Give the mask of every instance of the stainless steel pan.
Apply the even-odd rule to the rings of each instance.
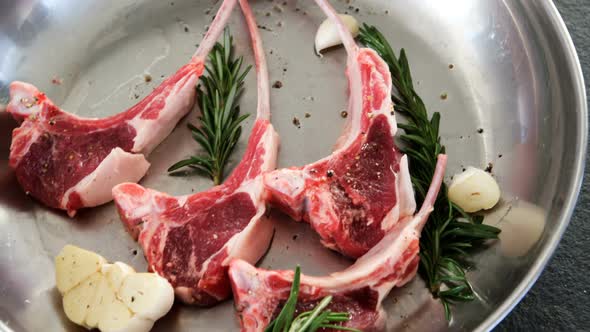
[[[430,110],[442,113],[442,133],[450,158],[449,176],[468,165],[484,168],[490,163],[503,191],[502,203],[485,221],[505,228],[502,240],[474,257],[475,267],[469,273],[479,300],[455,308],[455,318],[449,330],[488,330],[504,317],[532,285],[550,257],[568,223],[581,182],[586,147],[587,123],[584,84],[574,46],[552,1],[526,0],[515,1],[495,0],[381,0],[333,1],[335,6],[356,16],[359,20],[379,26],[393,44],[407,49],[418,89]],[[201,39],[217,4],[212,0],[112,0],[108,1],[42,0],[4,0],[0,2],[0,100],[6,102],[8,82],[17,79],[33,82],[66,110],[86,116],[103,116],[121,111],[141,97],[188,59]],[[71,220],[62,212],[50,211],[23,194],[7,164],[12,119],[2,112],[0,126],[0,331],[79,331],[62,313],[60,296],[54,288],[53,258],[62,246],[70,242],[98,252],[112,260],[122,260],[143,271],[146,265],[138,246],[122,228],[112,204],[84,211]],[[253,1],[267,50],[272,81],[281,81],[284,87],[272,90],[273,122],[282,137],[279,165],[301,165],[328,155],[343,122],[339,114],[345,107],[344,50],[334,50],[321,59],[315,56],[312,48],[315,29],[324,17],[311,1],[257,1]],[[299,262],[306,274],[323,274],[346,267],[350,262],[320,246],[316,235],[304,226],[275,213],[277,232],[271,250],[260,265],[264,267],[289,269]],[[195,111],[149,157],[152,166],[142,185],[175,194],[184,194],[207,188],[211,182],[198,176],[170,177],[165,171],[168,166],[198,149],[184,124],[195,119]],[[440,304],[431,298],[419,277],[408,286],[393,291],[386,301],[390,330],[447,330]],[[231,301],[206,310],[178,304],[153,330],[157,331],[234,331],[238,327]],[[252,64],[247,34],[240,12],[236,9],[231,24],[240,52]],[[249,75],[243,110],[255,111],[255,75]],[[232,161],[239,160],[245,145],[242,141]],[[292,124],[295,117],[301,121],[301,129]],[[146,83],[145,74],[154,78]]]

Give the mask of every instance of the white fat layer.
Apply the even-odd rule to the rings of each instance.
[[[228,256],[222,263],[222,265],[228,265],[232,259],[242,259],[252,264],[258,261],[262,256],[270,244],[272,238],[273,228],[272,223],[264,215],[266,207],[262,199],[264,188],[261,175],[255,179],[244,182],[235,193],[243,192],[248,194],[253,203],[257,208],[256,214],[251,218],[246,227],[241,231],[235,234],[216,252],[203,262],[202,266],[196,274],[200,277],[206,272],[212,259],[218,254],[227,250]],[[228,196],[222,196],[218,201],[224,200]],[[185,296],[184,290],[181,295]]]
[[[274,227],[271,222],[264,214],[267,210],[262,198],[264,187],[261,175],[251,182],[240,187],[240,191],[249,193],[254,205],[257,207],[257,212],[251,219],[246,227],[240,232],[234,235],[226,245],[228,249],[228,258],[222,263],[227,266],[231,260],[236,258],[241,259],[253,264],[259,260],[267,249],[270,244]]]
[[[242,259],[254,265],[264,254],[270,245],[274,228],[270,219],[264,215],[266,209],[263,207],[259,207],[257,213],[252,219],[247,227],[241,232],[232,237],[233,241],[230,243],[228,242],[229,255],[223,264],[227,266],[232,259]]]
[[[381,229],[385,231],[386,231],[392,228],[400,219],[400,208],[401,198],[397,205],[396,203],[393,207],[386,215],[383,219],[381,223]],[[399,191],[397,187],[395,188],[397,197],[399,198]]]
[[[196,73],[180,79],[175,85],[170,93],[164,102],[164,108],[160,110],[158,116],[154,119],[142,119],[140,115],[128,121],[129,125],[135,128],[137,134],[134,139],[134,145],[132,151],[148,155],[154,148],[170,134],[180,119],[189,112],[194,104],[195,95],[196,91],[195,87],[198,82],[198,76]],[[161,101],[162,96],[156,96],[152,103]]]
[[[393,110],[393,104],[389,96],[389,94],[385,94],[385,96],[381,103],[381,108],[372,110],[373,117],[380,114],[385,115],[391,128],[391,135],[395,136],[397,129],[397,124],[395,116],[390,115]],[[373,70],[371,74],[371,84],[379,86],[382,91],[392,91],[391,81],[391,77],[382,77],[383,73]],[[374,52],[373,50],[369,50],[369,52]],[[386,73],[386,76],[389,76],[389,73]]]
[[[403,155],[400,160],[399,167],[399,172],[397,175],[397,179],[396,183],[398,188],[398,203],[400,211],[400,217],[404,217],[413,215],[416,209],[416,205],[415,196],[411,180],[407,155]]]
[[[145,174],[150,165],[143,155],[129,153],[119,148],[114,148],[99,165],[96,169],[81,180],[77,184],[66,191],[62,199],[61,205],[65,209],[67,206],[70,193],[77,192],[80,196],[85,207],[94,207],[109,202],[112,198],[112,190],[116,185],[126,182],[138,182]]]

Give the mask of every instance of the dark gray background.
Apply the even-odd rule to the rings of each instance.
[[[590,289],[590,246],[588,245],[590,236],[590,175],[590,168],[586,166],[586,173],[577,206],[569,226],[556,252],[539,279],[528,294],[509,316],[497,327],[496,331],[590,331],[590,304],[588,300]],[[590,77],[590,0],[556,0],[554,1],[566,23],[575,45],[583,68],[587,92],[589,87]]]

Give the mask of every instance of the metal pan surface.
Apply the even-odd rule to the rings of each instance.
[[[393,290],[385,302],[390,330],[421,331],[451,330],[455,331],[488,330],[501,320],[532,286],[557,245],[569,221],[581,182],[586,148],[587,115],[584,85],[576,52],[562,20],[551,1],[458,0],[453,2],[434,0],[332,0],[337,9],[381,28],[396,49],[406,48],[417,87],[430,111],[442,112],[442,134],[450,159],[448,177],[467,166],[491,167],[503,191],[501,204],[485,218],[487,222],[504,228],[502,239],[473,257],[474,267],[468,273],[479,299],[472,303],[455,307],[453,323],[447,327],[440,304],[430,296],[419,277],[403,288]],[[0,103],[7,103],[7,85],[14,79],[32,82],[67,111],[90,117],[108,116],[132,105],[188,59],[200,41],[219,1],[210,0],[120,0],[116,1],[34,0],[0,1]],[[129,263],[139,271],[147,268],[139,247],[122,228],[113,203],[81,212],[73,219],[42,206],[23,194],[7,161],[12,130],[16,125],[6,113],[0,113],[0,331],[83,331],[66,320],[61,307],[61,299],[55,288],[53,258],[65,244],[72,243],[101,253],[104,257]],[[319,58],[312,52],[315,29],[325,18],[312,1],[276,1],[258,0],[253,2],[269,61],[271,82],[280,81],[283,87],[272,89],[272,120],[282,138],[279,166],[303,165],[329,154],[344,121],[340,113],[346,107],[345,51],[336,49]],[[307,274],[320,275],[346,268],[351,262],[320,246],[318,238],[305,224],[295,223],[275,212],[276,233],[272,247],[260,265],[265,268],[290,269],[299,263]],[[178,195],[209,188],[210,180],[194,175],[173,178],[166,173],[167,166],[199,150],[185,125],[196,120],[195,109],[149,157],[152,167],[141,183],[145,186]],[[156,324],[153,331],[236,331],[238,326],[231,300],[212,308],[203,309],[176,304],[170,313]],[[237,52],[253,63],[247,32],[240,11],[236,10],[229,25],[237,43]],[[241,110],[254,113],[256,101],[255,74],[249,74]],[[251,119],[232,158],[233,165],[242,157]]]

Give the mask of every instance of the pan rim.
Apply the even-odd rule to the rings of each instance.
[[[563,19],[553,1],[540,1],[539,3],[557,31],[560,44],[567,56],[568,71],[575,78],[572,83],[574,87],[577,133],[576,142],[577,146],[575,160],[573,166],[573,178],[572,185],[564,201],[564,207],[559,214],[555,231],[549,238],[532,265],[529,270],[509,296],[484,320],[479,324],[475,331],[490,331],[500,323],[517,305],[521,301],[538,279],[553,255],[570,221],[577,203],[584,177],[588,135],[588,109],[584,77],[580,61],[571,36]]]

